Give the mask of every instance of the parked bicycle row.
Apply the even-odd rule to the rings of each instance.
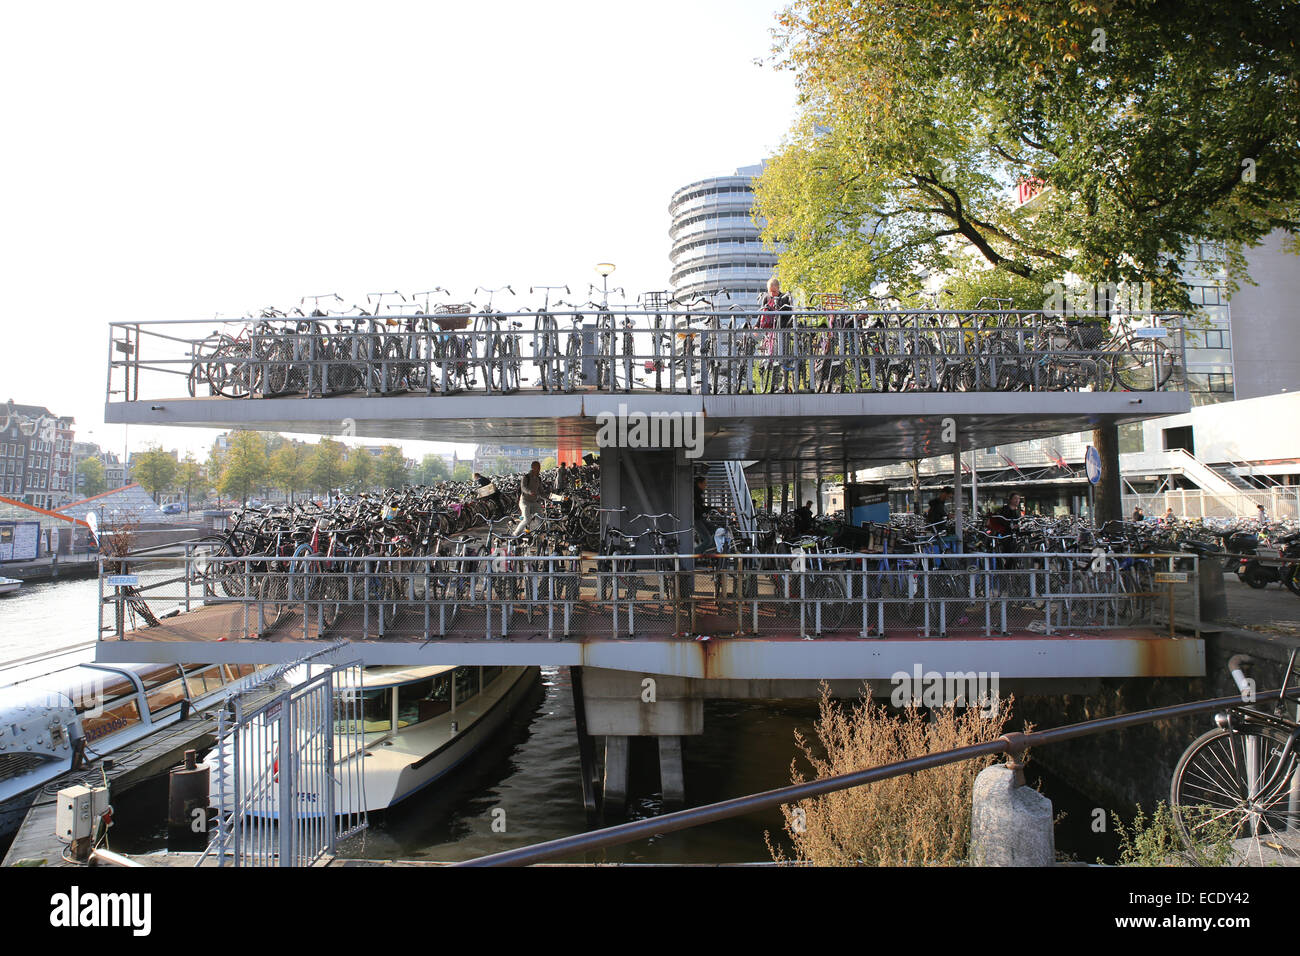
[[[1154,573],[1181,559],[1126,554],[1004,555],[854,554],[814,539],[793,542],[788,553],[696,557],[649,554],[552,555],[523,553],[458,553],[405,557],[329,557],[312,555],[268,563],[255,556],[187,555],[184,575],[167,575],[141,592],[167,628],[167,604],[234,606],[242,613],[209,615],[192,627],[218,627],[220,637],[439,639],[444,637],[495,638],[506,636],[663,637],[764,634],[851,637],[880,636],[898,628],[928,635],[1034,633],[1049,635],[1158,625],[1165,603],[1154,587]],[[149,557],[128,563],[130,572],[149,579]],[[106,608],[128,596],[118,594],[105,596]]]
[[[535,311],[502,312],[468,303],[439,305],[426,313],[287,316],[271,312],[194,337],[194,323],[115,324],[112,363],[127,401],[138,399],[141,375],[181,375],[189,395],[249,398],[295,395],[511,393],[526,389],[547,393],[651,391],[694,394],[844,393],[850,392],[1151,390],[1180,385],[1184,343],[1178,317],[1161,317],[1169,324],[1136,325],[1126,317],[1096,322],[1025,312],[891,312],[824,309],[793,311],[718,311],[709,306],[692,309],[670,301],[657,308],[548,304]]]

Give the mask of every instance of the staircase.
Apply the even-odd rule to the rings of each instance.
[[[755,529],[754,507],[744,472],[744,461],[715,461],[709,463],[705,493],[707,506],[735,512],[741,532],[752,533]]]
[[[1182,475],[1208,494],[1218,499],[1234,513],[1249,514],[1254,512],[1254,502],[1245,492],[1257,489],[1235,473],[1230,478],[1195,457],[1184,449],[1178,448],[1155,452],[1148,451],[1120,454],[1121,474],[1132,475],[1147,473]]]

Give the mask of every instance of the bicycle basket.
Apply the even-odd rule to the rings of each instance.
[[[446,331],[461,330],[466,328],[470,322],[468,317],[472,310],[471,304],[445,304],[436,306],[434,321],[440,329]]]

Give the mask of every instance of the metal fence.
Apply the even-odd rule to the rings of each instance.
[[[1039,312],[867,311],[802,311],[777,317],[787,327],[765,328],[773,316],[754,312],[620,311],[488,313],[464,315],[401,315],[314,319],[115,323],[110,326],[108,402],[181,397],[263,398],[288,395],[509,393],[528,389],[545,393],[654,391],[675,394],[849,393],[907,391],[1052,391],[1184,389],[1185,385],[1185,316],[1173,314],[1130,317],[1156,324],[1138,330],[1105,319],[1062,318]]]
[[[1174,616],[1196,617],[1197,558],[1188,555],[1073,553],[971,554],[798,554],[420,557],[219,556],[193,546],[181,557],[148,556],[124,562],[138,586],[110,588],[101,601],[101,631],[108,639],[149,638],[151,627],[163,628],[169,639],[406,640],[534,638],[567,639],[658,639],[708,636],[767,637],[995,636],[1016,633],[1063,635],[1140,628],[1171,628]]]
[[[1130,494],[1122,496],[1125,515],[1140,507],[1147,516],[1161,517],[1172,507],[1175,517],[1188,519],[1209,518],[1257,518],[1257,505],[1263,505],[1271,521],[1297,520],[1300,516],[1300,486],[1280,486],[1266,489],[1234,491],[1230,494],[1195,490],[1176,490],[1150,494]]]
[[[218,714],[218,741],[209,758],[216,828],[205,857],[214,856],[219,866],[309,866],[335,853],[337,842],[367,826],[364,784],[364,744],[360,664],[354,663],[324,667],[303,659],[293,666],[308,669],[304,678],[267,700],[264,694],[246,693],[234,696]]]

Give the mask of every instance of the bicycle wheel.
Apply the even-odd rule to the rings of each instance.
[[[819,632],[830,632],[838,630],[842,625],[848,612],[848,601],[844,582],[837,574],[825,573],[818,575],[811,583],[808,596],[816,603],[811,607],[819,609],[820,623]]]
[[[1266,861],[1292,861],[1300,859],[1300,824],[1297,820],[1297,803],[1300,799],[1296,784],[1297,756],[1293,750],[1281,764],[1287,735],[1275,727],[1252,725],[1239,731],[1217,728],[1202,735],[1187,748],[1176,768],[1171,782],[1170,805],[1177,831],[1194,864],[1238,862],[1259,865]]]
[[[1139,348],[1117,354],[1114,360],[1114,377],[1121,387],[1130,391],[1152,391],[1164,386],[1172,375],[1174,353],[1161,339],[1152,339],[1149,348]],[[1131,348],[1130,343],[1121,343],[1121,348]]]

